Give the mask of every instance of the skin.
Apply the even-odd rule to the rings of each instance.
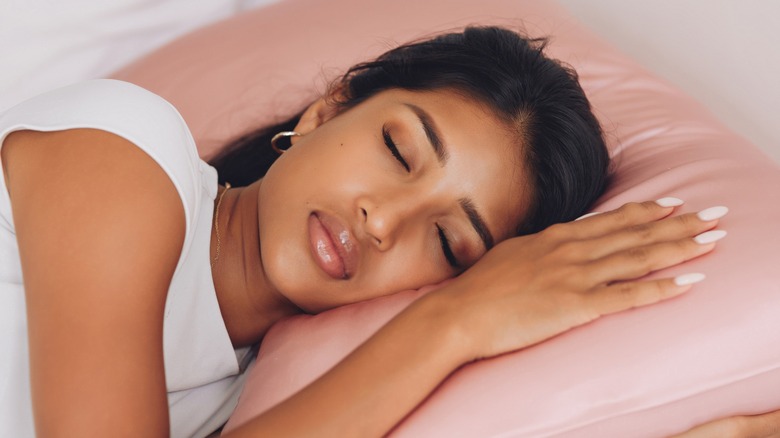
[[[673,216],[673,209],[650,202],[633,204],[576,222],[555,225],[538,234],[507,240],[527,206],[527,179],[510,131],[477,103],[451,92],[414,93],[396,90],[383,93],[343,113],[323,99],[309,108],[296,129],[303,134],[275,165],[264,180],[226,193],[221,205],[221,252],[213,272],[221,312],[235,346],[256,342],[278,318],[303,311],[314,312],[442,280],[473,264],[458,278],[414,303],[332,370],[299,393],[232,433],[236,436],[373,436],[385,434],[456,368],[469,361],[523,348],[608,314],[673,298],[692,288],[675,284],[671,279],[637,280],[649,273],[712,252],[716,243],[698,245],[691,237],[716,227],[718,221],[702,221],[692,214]],[[22,131],[11,134],[2,148],[2,163],[13,206],[27,299],[33,399],[36,429],[41,436],[122,435],[164,436],[168,429],[162,354],[162,317],[167,289],[183,242],[184,215],[173,185],[151,159],[127,141],[100,130],[81,129],[48,133]],[[310,247],[309,219],[313,210],[334,217],[351,231],[360,256],[349,278],[333,278],[320,268]],[[413,113],[407,110],[410,103],[426,110],[439,127],[450,156],[441,167]],[[482,214],[498,245],[488,252],[458,204],[467,196]],[[442,256],[436,225],[446,226],[463,267],[453,270]],[[380,130],[386,124],[413,171],[407,172],[385,146]]]
[[[701,425],[679,435],[675,435],[674,438],[780,438],[780,411],[775,411],[766,414],[756,415],[737,416],[718,420]]]

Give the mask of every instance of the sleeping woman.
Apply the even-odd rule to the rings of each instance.
[[[186,124],[166,101],[131,84],[107,80],[86,81],[33,98],[0,115],[0,140],[3,176],[0,197],[0,383],[0,436],[203,436],[219,428],[234,405],[252,349],[276,320],[302,312],[311,313],[451,279],[410,306],[324,376],[294,396],[236,430],[230,436],[379,436],[391,429],[455,369],[465,363],[528,347],[605,315],[666,300],[686,292],[704,276],[694,273],[671,278],[646,279],[644,275],[707,254],[717,245],[709,235],[727,209],[715,206],[695,214],[674,215],[682,201],[673,197],[638,203],[578,220],[608,184],[609,158],[600,127],[573,71],[543,55],[544,41],[526,39],[504,28],[473,28],[402,46],[347,71],[326,94],[287,123],[257,131],[235,141],[209,165],[200,160]],[[745,431],[772,425],[766,416],[747,421],[739,417],[706,426]]]

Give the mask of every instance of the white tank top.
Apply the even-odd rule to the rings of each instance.
[[[235,406],[246,373],[242,372],[251,356],[247,348],[234,351],[220,312],[212,280],[209,249],[215,196],[217,192],[217,174],[215,169],[199,159],[190,131],[176,109],[162,98],[142,88],[122,81],[99,79],[84,82],[51,91],[19,104],[0,115],[0,148],[9,133],[19,130],[53,131],[77,128],[91,128],[105,130],[129,140],[153,158],[171,179],[182,201],[186,219],[186,233],[182,251],[168,291],[165,308],[163,341],[165,370],[172,436],[204,436],[226,421]],[[10,201],[0,166],[0,436],[33,437],[34,433],[30,394],[28,347],[24,287]]]

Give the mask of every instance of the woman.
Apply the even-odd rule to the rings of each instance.
[[[388,431],[460,364],[526,347],[607,314],[677,296],[703,277],[697,274],[643,281],[643,275],[708,253],[716,246],[711,232],[726,209],[717,207],[695,214],[671,216],[680,199],[666,198],[567,223],[585,212],[606,185],[608,158],[599,127],[573,72],[542,56],[543,45],[498,28],[471,28],[462,32],[394,49],[373,62],[353,67],[332,90],[284,127],[293,145],[285,151],[267,129],[241,139],[214,161],[221,180],[242,187],[218,189],[215,170],[198,160],[191,138],[177,113],[157,97],[128,84],[95,80],[43,95],[12,109],[0,119],[4,187],[1,212],[4,220],[4,319],[17,325],[2,334],[10,365],[1,372],[9,382],[0,405],[8,434],[27,435],[39,435],[198,435],[218,427],[240,385],[240,370],[249,346],[256,343],[276,320],[295,313],[317,311],[458,277],[413,304],[334,369],[295,396],[235,432],[235,436],[324,435],[374,436]],[[265,151],[280,153],[273,166]]]

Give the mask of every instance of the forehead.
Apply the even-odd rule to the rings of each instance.
[[[448,156],[443,183],[449,188],[453,187],[472,200],[483,215],[497,242],[513,235],[530,201],[530,187],[520,132],[498,117],[487,105],[456,91],[442,90],[420,92],[404,90],[389,90],[376,96],[382,115],[401,117],[410,128],[425,132],[410,105],[416,106],[426,112],[437,129]]]

